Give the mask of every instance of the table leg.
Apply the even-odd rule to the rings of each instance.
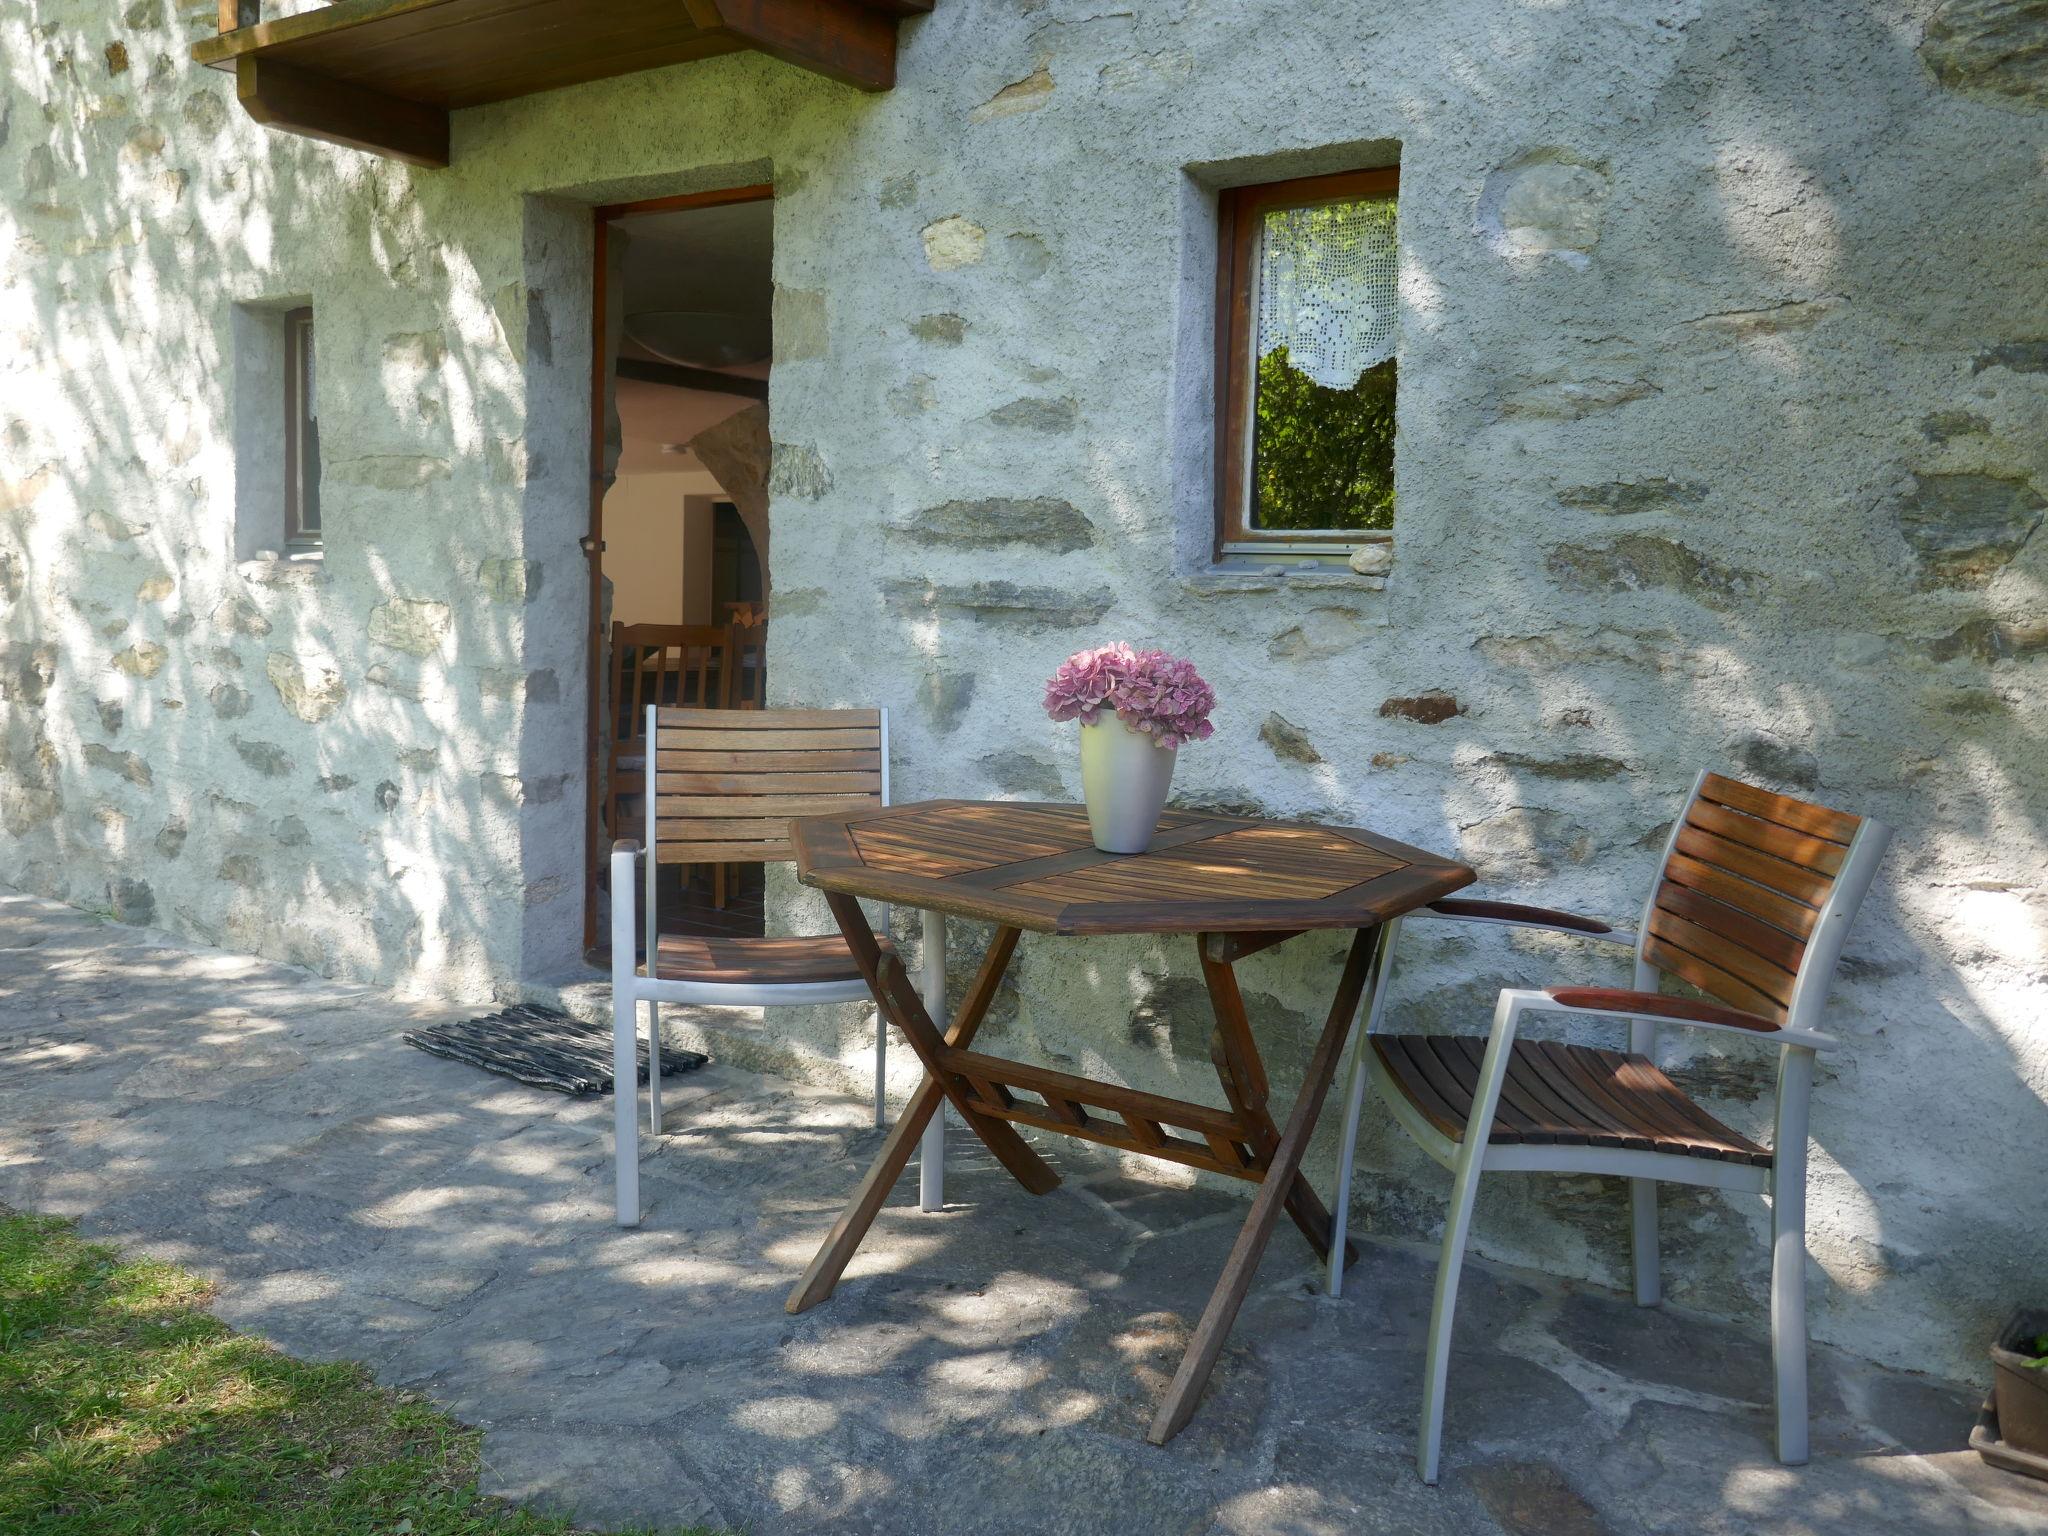
[[[1313,1129],[1332,1082],[1349,1029],[1380,948],[1378,932],[1369,929],[1356,932],[1336,997],[1305,1073],[1302,1088],[1274,1150],[1248,1216],[1147,1435],[1152,1444],[1164,1445],[1191,1417],[1253,1278],[1282,1208],[1293,1198],[1295,1182]]]
[[[928,1012],[942,1025],[947,1017],[946,930],[944,914],[926,910],[922,915],[924,1002]],[[933,1114],[923,1134],[919,1152],[920,1208],[928,1213],[943,1210],[944,1204],[945,1115],[942,1107]]]
[[[856,963],[881,1009],[905,1036],[945,1095],[988,1149],[1029,1192],[1042,1195],[1059,1186],[1059,1176],[1007,1122],[983,1114],[940,1068],[940,1056],[947,1044],[929,1016],[898,955],[880,949],[857,899],[829,891],[826,898]]]
[[[945,1099],[937,1082],[928,1074],[884,1141],[873,1164],[806,1271],[786,1300],[786,1311],[799,1313],[828,1298],[910,1159],[912,1151]],[[986,957],[946,1037],[946,1044],[964,1049],[975,1036],[992,1002],[1015,949],[1020,930],[1000,926],[993,936]]]
[[[1211,1043],[1211,1058],[1232,1111],[1254,1131],[1256,1153],[1269,1159],[1280,1135],[1267,1110],[1269,1085],[1235,977],[1233,962],[1222,957],[1228,947],[1212,941],[1219,936],[1197,935],[1197,952],[1217,1022]],[[1331,1249],[1332,1218],[1305,1178],[1297,1175],[1287,1195],[1285,1209],[1317,1254],[1327,1262]],[[1356,1262],[1356,1249],[1346,1243],[1344,1263]]]

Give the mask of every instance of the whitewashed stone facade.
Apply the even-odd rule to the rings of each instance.
[[[1036,710],[1040,680],[1075,645],[1128,636],[1192,654],[1222,696],[1217,740],[1185,752],[1177,791],[1193,801],[1365,823],[1475,862],[1489,890],[1629,918],[1683,789],[1709,763],[1892,821],[1901,834],[1845,966],[1815,1119],[1814,1331],[1886,1362],[1965,1375],[2001,1311],[2048,1276],[2048,902],[2048,540],[2048,4],[2041,0],[1628,0],[1285,4],[1283,0],[949,0],[905,30],[899,89],[871,98],[755,56],[735,56],[458,114],[451,170],[421,172],[257,128],[186,51],[213,22],[211,0],[39,0],[0,9],[0,878],[140,923],[419,992],[482,997],[572,968],[581,940],[590,204],[772,179],[783,354],[773,375],[773,679],[785,702],[886,704],[895,712],[898,795],[1072,795],[1074,743]],[[1400,162],[1403,319],[1397,533],[1392,566],[1285,580],[1209,569],[1213,192],[1223,184]],[[1157,1086],[1205,1081],[1207,1016],[1188,956],[1156,947],[1030,945],[989,1039]],[[321,315],[327,553],[317,568],[257,561],[264,316],[310,298]],[[1481,1210],[1483,1250],[1608,1281],[1626,1272],[1622,1201],[1595,1181],[1501,1181]],[[1618,976],[1565,944],[1498,945],[1417,929],[1398,1006],[1425,1024],[1479,1028],[1491,989],[1536,975]],[[1750,1316],[1767,1270],[1760,1205],[1701,1193],[1666,1200],[1667,1289],[1682,1304]],[[1245,967],[1279,1065],[1298,1066],[1337,948],[1307,941]],[[1429,1236],[1443,1180],[1383,1131],[1367,1146],[1358,1218],[1377,1230]],[[1737,1126],[1767,1125],[1767,1069],[1755,1053],[1705,1048],[1684,1073]],[[826,1013],[775,1034],[786,1067],[858,1066],[862,1021]]]

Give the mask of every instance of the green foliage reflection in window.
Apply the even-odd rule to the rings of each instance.
[[[1291,366],[1284,346],[1258,360],[1254,414],[1251,524],[1269,530],[1389,530],[1393,527],[1396,363],[1392,358],[1364,372],[1350,389],[1328,389]]]

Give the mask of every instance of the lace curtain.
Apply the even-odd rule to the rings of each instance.
[[[1284,345],[1293,367],[1326,388],[1350,389],[1364,372],[1395,355],[1398,308],[1398,255],[1396,243],[1396,200],[1390,197],[1271,211],[1263,217],[1256,355],[1263,358]]]

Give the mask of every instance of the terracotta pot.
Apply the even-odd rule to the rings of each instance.
[[[1167,798],[1178,749],[1159,747],[1150,736],[1129,729],[1116,716],[1106,713],[1097,724],[1081,726],[1081,760],[1083,787],[1094,845],[1102,851],[1121,854],[1141,853],[1149,847]]]
[[[2008,1449],[2036,1456],[2048,1456],[2048,1365],[2028,1365],[2031,1356],[2022,1352],[2022,1346],[2048,1333],[2048,1309],[2024,1308],[2012,1315],[1990,1352],[1995,1366],[1994,1390],[2000,1437]]]

